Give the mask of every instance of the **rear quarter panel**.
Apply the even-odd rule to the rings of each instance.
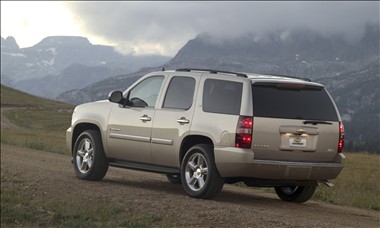
[[[252,111],[251,80],[243,78],[234,76],[230,76],[219,74],[210,74],[206,73],[202,75],[198,91],[195,110],[192,124],[190,134],[193,135],[200,135],[205,136],[209,138],[213,141],[214,147],[234,147],[235,143],[235,138],[237,123],[240,115],[234,115],[207,112],[203,111],[203,96],[204,86],[205,80],[210,79],[225,80],[237,82],[241,82],[243,84],[242,99],[240,111],[241,115],[252,116]]]

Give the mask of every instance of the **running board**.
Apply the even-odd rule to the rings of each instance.
[[[153,172],[157,173],[168,174],[179,174],[180,172],[181,171],[177,168],[168,167],[162,166],[153,165],[140,163],[130,162],[118,160],[111,160],[108,162],[109,166],[111,166],[121,168],[131,169],[141,171]]]

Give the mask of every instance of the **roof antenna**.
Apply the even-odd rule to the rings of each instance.
[[[165,67],[164,68],[163,66],[162,71],[165,71]]]

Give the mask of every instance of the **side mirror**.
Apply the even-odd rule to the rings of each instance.
[[[124,99],[123,97],[123,93],[120,91],[114,91],[110,93],[108,97],[108,100],[111,102],[121,104]]]

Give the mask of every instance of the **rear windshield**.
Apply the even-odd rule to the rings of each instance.
[[[338,121],[338,117],[334,106],[330,98],[324,88],[320,87],[303,86],[305,87],[279,86],[278,84],[264,85],[257,85],[252,85],[253,103],[253,108],[254,116],[259,117],[277,118],[296,119],[310,120],[333,121]]]

